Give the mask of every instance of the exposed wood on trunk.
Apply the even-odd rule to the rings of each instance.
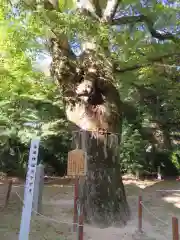
[[[108,66],[105,61],[102,66],[97,56],[94,51],[86,50],[81,59],[84,72],[84,76],[82,81],[79,85],[78,92],[79,96],[84,100],[76,104],[72,109],[69,105],[67,108],[67,113],[68,119],[76,125],[78,130],[85,130],[86,138],[82,140],[81,132],[77,132],[74,134],[76,147],[82,148],[82,144],[86,142],[85,148],[87,153],[88,167],[87,177],[85,183],[85,187],[82,192],[81,201],[85,206],[86,218],[85,216],[86,221],[92,223],[90,224],[106,225],[126,223],[129,217],[129,210],[121,177],[120,171],[120,167],[118,164],[118,157],[117,150],[120,140],[120,135],[117,134],[120,130],[122,122],[120,97],[118,92],[113,83],[112,66],[106,67]],[[87,98],[87,93],[86,84],[93,88],[94,95],[92,95]]]
[[[81,199],[81,203],[85,204],[86,218],[91,224],[95,223],[99,225],[111,225],[113,222],[118,224],[125,223],[129,217],[129,210],[121,177],[117,151],[120,140],[120,136],[117,132],[121,133],[122,117],[122,113],[120,97],[118,91],[113,84],[114,81],[112,65],[105,60],[102,61],[100,57],[95,51],[87,49],[79,59],[74,60],[67,56],[66,45],[62,49],[61,45],[58,41],[53,39],[51,51],[53,58],[51,68],[52,75],[57,79],[63,89],[64,97],[69,98],[66,91],[71,91],[71,97],[73,96],[73,102],[66,100],[66,112],[68,120],[74,124],[78,130],[85,130],[86,134],[86,149],[88,160],[88,167],[87,178],[82,189],[84,195]],[[76,146],[82,149],[82,139],[75,135]],[[77,70],[79,66],[80,70],[80,78],[79,80]],[[85,192],[83,188],[87,187]]]

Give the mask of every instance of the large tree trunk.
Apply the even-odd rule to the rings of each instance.
[[[82,183],[81,188],[80,198],[81,202],[84,206],[85,212],[85,218],[86,222],[103,227],[108,226],[113,224],[118,225],[125,224],[129,217],[129,209],[127,204],[125,192],[122,180],[120,171],[118,151],[118,147],[119,139],[117,135],[112,134],[104,135],[104,139],[98,139],[96,135],[86,131],[78,131],[74,133],[76,146],[78,145],[82,149],[86,149],[87,157],[87,175],[85,179]]]
[[[63,94],[65,101],[65,108],[68,120],[75,126],[73,133],[75,147],[85,150],[87,157],[87,175],[85,181],[81,187],[81,194],[80,199],[85,209],[85,220],[90,223],[100,226],[107,226],[114,223],[119,225],[126,222],[130,215],[120,171],[118,150],[120,142],[122,120],[120,95],[113,84],[113,74],[111,66],[105,61],[99,65],[98,55],[93,51],[87,50],[79,60],[77,66],[81,66],[81,71],[79,68],[72,69],[72,61],[66,58],[66,71]],[[62,66],[62,58],[58,43],[54,40],[52,51],[55,51],[53,55],[52,70],[53,75],[59,80],[63,81],[59,74],[60,70],[59,66]],[[69,75],[67,78],[67,69],[69,69]],[[61,73],[63,72],[61,67]],[[74,73],[74,78],[72,78]]]
[[[67,41],[64,37],[51,39],[51,53],[52,57],[51,72],[52,76],[58,81],[65,101],[65,109],[68,120],[75,126],[73,133],[74,143],[78,148],[85,150],[87,157],[87,175],[85,180],[81,186],[80,202],[84,205],[85,213],[85,220],[90,223],[100,226],[108,226],[114,223],[119,224],[126,223],[130,215],[120,171],[118,150],[120,142],[122,119],[122,111],[120,97],[114,83],[113,68],[111,62],[106,59],[106,56],[99,55],[96,51],[97,47],[92,41],[82,43],[83,54],[78,58],[73,55]],[[115,9],[118,1],[112,1]],[[113,16],[114,13],[110,11],[109,14]],[[108,17],[108,10],[105,17]]]

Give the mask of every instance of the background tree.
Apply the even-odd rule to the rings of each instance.
[[[23,20],[25,15],[14,15],[11,8],[4,4],[0,9],[1,28],[0,47],[0,124],[0,170],[10,175],[15,175],[21,177],[25,175],[29,149],[30,140],[38,135],[41,135],[40,156],[39,161],[44,160],[45,165],[53,167],[52,173],[64,174],[66,170],[66,161],[70,140],[69,133],[67,129],[68,125],[62,107],[62,103],[57,96],[58,91],[49,77],[41,72],[38,67],[36,61],[37,56],[41,62],[44,57],[42,44],[39,44],[34,37],[34,33],[28,30],[28,34],[23,27]],[[36,128],[28,126],[32,124],[41,126]],[[22,31],[17,30],[22,29]]]
[[[179,102],[175,100],[178,96],[175,88],[179,87],[178,76],[179,37],[178,32],[179,24],[178,3],[147,1],[103,1],[87,1],[83,3],[74,1],[74,5],[68,6],[70,11],[64,12],[67,8],[55,1],[46,1],[39,4],[32,2],[14,6],[15,12],[12,16],[12,5],[5,9],[8,13],[8,21],[10,22],[9,11],[13,22],[17,17],[22,30],[32,39],[37,40],[33,44],[38,50],[37,42],[46,43],[46,39],[51,39],[48,48],[52,57],[51,73],[60,86],[61,94],[63,98],[67,117],[75,126],[75,145],[86,148],[88,155],[88,174],[87,185],[88,193],[84,193],[82,200],[85,204],[87,221],[109,224],[114,221],[121,221],[126,222],[129,216],[129,212],[121,179],[118,163],[119,154],[115,145],[119,145],[123,114],[131,125],[135,140],[142,136],[142,146],[145,146],[147,138],[153,150],[159,149],[166,151],[171,149],[171,145],[169,120],[179,115]],[[85,134],[86,146],[82,146],[82,139]],[[76,56],[79,48],[80,55]],[[79,130],[83,130],[81,135]]]

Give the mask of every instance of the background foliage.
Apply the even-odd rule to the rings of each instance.
[[[156,172],[159,165],[165,175],[171,175],[178,174],[180,170],[180,149],[177,143],[179,136],[180,99],[178,93],[180,88],[179,73],[179,60],[175,53],[180,53],[179,44],[180,23],[179,2],[163,1],[122,1],[118,16],[122,16],[144,14],[154,21],[154,27],[162,33],[169,31],[177,41],[153,39],[145,22],[132,22],[125,24],[110,26],[93,21],[90,17],[83,17],[72,12],[60,12],[44,10],[41,4],[34,10],[20,1],[15,4],[1,0],[0,9],[0,141],[0,170],[10,174],[24,176],[28,155],[30,139],[37,135],[41,136],[40,160],[46,163],[48,170],[49,166],[53,168],[52,172],[64,175],[66,167],[67,153],[70,149],[71,135],[63,110],[63,104],[61,93],[47,73],[47,69],[39,68],[40,63],[49,56],[47,40],[51,33],[48,26],[54,26],[54,30],[67,34],[69,38],[74,52],[79,53],[82,39],[91,38],[97,43],[99,43],[97,51],[102,53],[107,46],[111,46],[112,50],[109,59],[117,64],[116,79],[116,84],[119,89],[124,108],[124,117],[122,139],[122,143],[120,147],[120,162],[123,173],[130,172],[135,173],[136,169],[146,173]],[[169,57],[160,61],[151,61],[156,57],[169,54]],[[36,128],[31,127],[29,123],[36,123]]]

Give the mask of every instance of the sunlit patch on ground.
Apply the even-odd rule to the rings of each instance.
[[[175,207],[180,208],[180,192],[178,193],[173,193],[169,196],[166,196],[162,198],[166,201],[166,202],[174,204]]]

